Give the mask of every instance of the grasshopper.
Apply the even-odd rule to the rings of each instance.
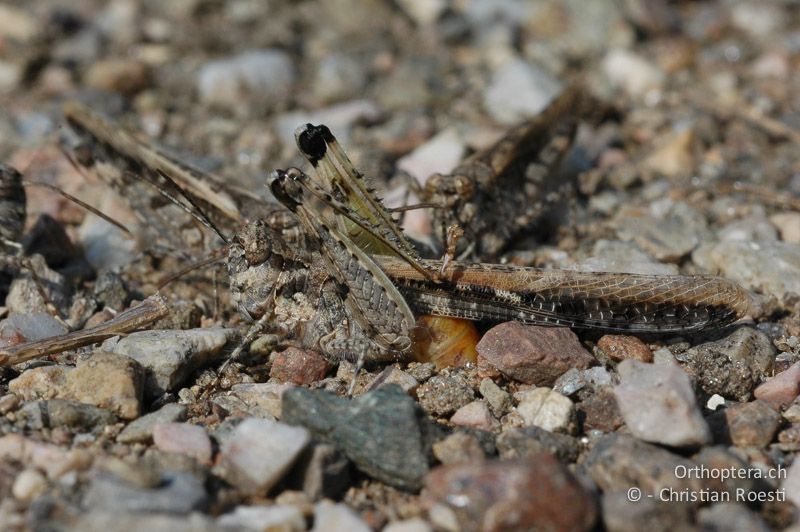
[[[732,282],[711,276],[662,276],[544,270],[503,265],[435,261],[420,258],[390,214],[351,163],[328,128],[308,125],[297,131],[298,146],[318,172],[316,181],[297,169],[273,171],[267,184],[275,198],[285,207],[260,205],[267,214],[250,222],[241,211],[232,209],[227,221],[243,222],[232,239],[215,230],[226,241],[232,298],[243,315],[258,322],[251,332],[271,327],[298,338],[304,347],[316,349],[334,359],[373,362],[409,359],[415,335],[414,314],[425,313],[483,321],[519,320],[527,323],[618,331],[684,333],[725,325],[747,314],[750,305],[749,294]],[[220,201],[196,196],[204,186],[233,198],[221,183],[141,142],[118,141],[135,137],[109,124],[82,107],[71,105],[65,109],[69,123],[106,153],[107,159],[122,161],[133,171],[167,181],[176,191],[190,199],[186,211],[213,210],[211,216],[194,212],[195,219],[226,219]]]

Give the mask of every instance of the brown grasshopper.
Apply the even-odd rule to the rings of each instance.
[[[294,216],[272,207],[268,217],[245,224],[227,246],[232,297],[243,314],[265,327],[271,325],[297,336],[302,344],[337,359],[376,361],[409,359],[414,338],[414,311],[484,321],[518,320],[529,323],[620,331],[683,333],[724,325],[746,314],[750,298],[740,287],[723,279],[704,276],[659,276],[551,271],[490,264],[467,264],[452,262],[444,269],[441,261],[421,260],[386,209],[353,167],[327,127],[306,126],[297,135],[300,150],[311,158],[319,177],[315,182],[298,169],[273,172],[268,183],[271,192]],[[206,181],[202,173],[188,168],[138,140],[134,145],[115,140],[122,132],[117,128],[95,128],[88,116],[97,119],[86,109],[67,107],[67,119],[96,144],[108,151],[127,149],[115,158],[152,176],[169,180],[184,196],[194,196],[198,185],[184,183],[188,178]],[[217,202],[194,198],[190,206],[219,209]],[[329,220],[326,209],[337,215]]]

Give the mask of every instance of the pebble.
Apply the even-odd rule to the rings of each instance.
[[[581,344],[574,332],[567,328],[548,327],[527,325],[514,321],[498,325],[489,330],[479,342],[477,348],[480,359],[497,369],[508,377],[526,384],[534,384],[538,386],[552,386],[558,377],[572,368],[585,369],[598,363]]]
[[[272,382],[265,383],[245,383],[233,385],[228,393],[232,396],[241,400],[253,417],[261,417],[279,419],[281,415],[282,394],[287,390],[291,389],[294,385],[286,383],[281,384]]]
[[[144,381],[143,370],[137,362],[127,357],[106,352],[98,351],[88,358],[78,360],[76,368],[65,366],[47,366],[30,369],[9,383],[9,390],[28,400],[57,398],[78,401],[110,410],[123,419],[131,420],[139,417],[141,409],[142,386]]]
[[[692,255],[692,260],[704,270],[717,272],[751,290],[775,297],[782,304],[791,305],[792,298],[800,292],[800,245],[783,242],[729,241],[725,242],[702,244]]]
[[[175,422],[159,422],[152,428],[152,436],[154,444],[159,450],[170,453],[184,454],[195,459],[202,464],[211,465],[212,445],[204,427],[192,424]]]
[[[603,524],[608,532],[640,532],[645,525],[648,531],[667,532],[673,530],[694,530],[690,506],[685,504],[665,503],[653,498],[644,496],[641,500],[632,503],[630,497],[626,491],[603,493],[601,503]]]
[[[463,406],[456,411],[450,419],[451,423],[458,426],[473,428],[490,432],[499,427],[499,423],[492,414],[486,402],[481,400],[477,400]]]
[[[797,362],[788,369],[776,375],[759,386],[754,391],[755,398],[769,403],[773,408],[778,409],[790,405],[800,394],[800,362]]]
[[[646,344],[638,338],[633,336],[619,335],[604,335],[598,340],[597,345],[610,359],[616,362],[620,362],[626,359],[632,359],[642,362],[649,363],[653,361],[653,356],[652,352]]]
[[[207,104],[213,104],[231,108],[256,97],[261,101],[276,103],[286,98],[291,92],[296,76],[294,63],[288,53],[275,49],[247,51],[239,55],[219,60],[211,61],[202,66],[197,75],[197,88],[201,101]]]
[[[495,383],[492,379],[484,378],[480,383],[479,388],[479,392],[486,400],[493,414],[498,417],[508,412],[511,407],[511,399],[509,394]]]
[[[695,164],[694,152],[696,143],[696,137],[691,127],[683,127],[670,133],[651,153],[647,155],[642,163],[643,167],[659,176],[663,176],[672,178],[686,175],[693,171]]]
[[[20,399],[17,395],[12,393],[9,393],[4,395],[0,396],[0,415],[4,415],[16,410],[20,404]]]
[[[424,501],[429,506],[442,505],[454,512],[459,526],[468,530],[591,530],[597,520],[598,512],[595,499],[568,470],[551,455],[543,454],[528,459],[447,465],[433,469],[426,479]]]
[[[5,302],[9,314],[26,314],[49,313],[48,306],[40,293],[40,289],[44,291],[49,301],[64,315],[68,314],[69,306],[68,285],[63,275],[49,268],[41,255],[36,254],[28,258],[29,263],[40,282],[36,283],[29,272],[25,270],[12,281]]]
[[[13,314],[0,322],[0,347],[4,347],[55,336],[66,334],[68,330],[66,326],[47,313],[36,313],[32,314]]]
[[[56,445],[28,439],[18,434],[8,434],[0,437],[0,459],[23,463],[44,472],[49,480],[57,479],[73,471],[86,469],[91,465],[93,456],[89,451],[82,449],[76,449],[66,450]]]
[[[341,503],[336,504],[329,501],[321,501],[314,506],[314,525],[311,530],[313,532],[371,532],[371,527],[366,524],[355,512],[346,505]]]
[[[624,492],[632,486],[637,486],[645,493],[656,494],[663,488],[697,491],[702,488],[703,482],[697,476],[675,475],[676,468],[689,468],[697,466],[695,462],[674,454],[658,446],[641,441],[631,436],[622,434],[610,434],[597,439],[583,462],[590,476],[604,493]]]
[[[612,386],[603,386],[577,404],[576,409],[582,419],[584,430],[598,430],[604,432],[613,432],[623,425],[624,421],[616,399],[614,395],[614,391]]]
[[[154,486],[138,486],[105,472],[99,472],[95,475],[85,493],[83,500],[84,507],[102,511],[152,513],[186,514],[204,508],[208,500],[203,480],[193,474],[174,471],[165,471]]]
[[[473,389],[461,373],[443,373],[433,377],[418,387],[417,396],[419,403],[423,410],[433,416],[440,417],[449,416],[460,408],[473,401],[475,397]]]
[[[772,408],[765,402],[757,400],[751,402],[732,405],[719,413],[725,420],[724,426],[727,431],[726,439],[739,447],[751,447],[764,448],[772,442],[781,423],[781,415]]]
[[[401,489],[416,490],[421,486],[423,478],[428,471],[428,457],[431,442],[427,439],[433,429],[423,418],[415,401],[397,386],[389,385],[366,393],[349,401],[324,391],[294,388],[284,393],[282,418],[286,423],[305,426],[316,438],[332,444],[354,462],[361,471],[374,478]]]
[[[119,434],[116,439],[121,443],[144,443],[152,440],[154,427],[159,424],[182,421],[186,418],[187,410],[186,406],[175,403],[168,403],[155,412],[152,412],[136,419],[126,426]]]
[[[232,511],[218,517],[215,522],[218,527],[240,530],[288,532],[304,532],[306,528],[305,518],[298,507],[290,505],[277,504],[270,506],[238,506]]]
[[[139,530],[173,532],[219,532],[219,529],[210,518],[198,512],[193,512],[187,515],[150,514],[136,513],[124,513],[110,509],[93,509],[90,511],[81,513],[79,517],[71,524],[75,530],[95,532],[115,530],[122,531],[135,531]]]
[[[564,463],[571,463],[577,460],[580,450],[580,445],[578,439],[569,435],[551,432],[539,427],[532,426],[520,428],[511,428],[503,431],[497,438],[497,448],[501,459],[529,458],[544,453],[551,454]]]
[[[129,357],[140,363],[146,369],[145,393],[147,397],[154,398],[178,389],[192,372],[215,359],[233,334],[233,330],[218,327],[214,328],[183,330],[150,330],[131,333],[115,342],[108,341],[104,344],[104,348],[110,348],[115,353]]]
[[[765,4],[755,1],[744,1],[733,5],[730,12],[731,22],[734,27],[754,37],[768,38],[776,34],[779,34],[787,22],[784,13],[777,5]]]
[[[128,96],[134,95],[149,86],[151,77],[150,71],[147,65],[139,60],[132,59],[115,58],[93,62],[86,73],[84,80],[86,85],[92,88],[104,91],[115,92]]]
[[[361,62],[347,55],[333,53],[322,58],[317,65],[311,90],[315,100],[323,104],[328,104],[332,102],[351,99],[358,96],[363,91],[367,78],[367,74]]]
[[[548,388],[538,388],[524,393],[515,411],[523,418],[526,425],[539,427],[545,430],[553,432],[567,432],[574,428],[575,420],[575,410],[574,405],[570,399]]]
[[[289,347],[284,351],[276,354],[271,360],[272,364],[269,377],[283,383],[292,383],[298,385],[307,385],[323,379],[331,368],[331,364],[325,357],[314,351],[308,351],[293,347]]]
[[[677,356],[678,360],[690,376],[694,378],[702,390],[709,395],[718,394],[726,398],[744,401],[748,399],[756,385],[764,380],[772,369],[776,350],[768,336],[759,330],[747,327],[740,327],[724,339],[698,345]]]
[[[759,515],[748,509],[745,505],[738,502],[720,502],[699,510],[697,516],[698,525],[704,530],[740,530],[750,532],[767,532],[773,530],[767,524]]]
[[[506,125],[514,125],[522,121],[536,116],[543,111],[546,107],[562,90],[562,84],[550,74],[541,68],[518,59],[513,59],[502,66],[494,73],[488,86],[485,90],[483,98],[484,104],[490,116],[499,123]]]
[[[9,39],[24,43],[29,41],[38,34],[42,26],[33,15],[22,9],[9,5],[4,4],[0,6],[0,39],[4,40]]]
[[[778,229],[782,241],[788,244],[800,244],[800,213],[792,212],[786,212],[782,213],[777,213],[770,216],[769,220]]]
[[[628,359],[619,364],[618,369],[621,381],[614,389],[614,394],[626,425],[635,437],[647,441],[677,447],[696,446],[711,442],[711,434],[698,406],[689,376],[679,367],[672,365],[654,365]]]
[[[792,464],[788,469],[781,485],[781,489],[785,491],[787,500],[791,502],[796,506],[800,507],[800,460],[794,460]]]
[[[24,502],[29,502],[41,495],[47,488],[47,479],[38,471],[34,469],[23,469],[16,477],[11,488],[12,495],[18,500]]]
[[[0,60],[0,94],[6,94],[11,92],[18,87],[22,79],[22,72],[19,66],[11,62]]]
[[[585,388],[588,384],[583,371],[573,368],[572,368],[560,376],[555,382],[552,389],[557,392],[568,397],[573,395]]]
[[[420,184],[424,185],[429,176],[437,173],[447,175],[459,164],[466,151],[466,146],[462,138],[454,128],[447,128],[438,133],[426,142],[417,147],[410,153],[397,161],[397,168],[413,176]]]
[[[763,214],[756,214],[730,222],[716,232],[720,241],[774,241],[778,239],[778,235],[775,228]]]
[[[428,26],[434,24],[449,6],[446,0],[399,0],[398,4],[408,16],[409,16],[420,26]]]
[[[400,521],[395,521],[391,522],[384,528],[382,532],[433,532],[433,527],[421,518],[413,518]]]
[[[705,237],[707,232],[707,224],[704,216],[685,203],[681,202],[673,202],[667,199],[663,203],[655,202],[647,213],[632,209],[621,209],[613,221],[619,239],[631,241],[659,261],[676,263],[693,251]]]
[[[486,460],[486,453],[481,444],[475,436],[467,432],[458,431],[433,444],[432,448],[434,456],[443,464],[464,463],[473,463]]]
[[[661,275],[674,275],[679,273],[676,265],[658,262],[645,252],[636,243],[617,240],[600,239],[594,245],[590,257],[573,265],[566,264],[562,267],[579,271],[598,272],[613,272]]]
[[[785,419],[791,423],[800,423],[800,403],[796,402],[788,407],[782,414]]]
[[[264,419],[248,418],[235,427],[232,432],[221,444],[218,463],[215,469],[222,477],[242,491],[251,494],[266,494],[275,484],[281,480],[309,442],[310,436],[306,429]]]
[[[48,429],[59,427],[67,427],[78,432],[100,432],[108,425],[116,422],[116,416],[108,410],[79,402],[60,399],[30,401],[24,404],[18,411],[18,416],[25,420],[27,427],[34,430]]]
[[[618,48],[609,51],[602,60],[601,69],[612,86],[622,89],[633,97],[644,97],[649,91],[660,90],[665,81],[665,74],[654,64],[635,52]]]
[[[385,385],[393,384],[398,386],[408,393],[414,395],[420,384],[418,380],[408,373],[394,366],[387,366],[369,385],[367,390],[373,390]]]

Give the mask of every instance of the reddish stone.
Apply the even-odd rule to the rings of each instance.
[[[186,423],[168,422],[156,424],[153,429],[153,440],[156,447],[165,452],[184,454],[192,457],[202,464],[211,465],[212,445],[204,427]]]
[[[430,472],[426,479],[426,504],[430,507],[442,505],[450,508],[463,530],[591,530],[596,521],[598,513],[595,499],[579,482],[553,455],[542,453],[526,459],[472,463],[459,463],[442,466]]]
[[[598,340],[597,346],[612,360],[619,362],[625,359],[633,359],[648,363],[653,362],[653,356],[652,352],[646,344],[637,337],[621,335],[605,335]]]
[[[552,386],[556,379],[571,368],[585,369],[597,363],[595,359],[580,343],[576,335],[569,328],[548,327],[524,325],[518,322],[507,322],[494,327],[486,333],[477,346],[480,368],[481,360],[494,367],[507,376],[521,382],[541,386]]]
[[[738,447],[755,447],[764,448],[772,442],[781,422],[781,416],[765,402],[757,400],[746,403],[740,403],[727,408],[723,413],[726,422],[729,440]]]
[[[778,409],[790,405],[800,394],[800,363],[799,361],[786,370],[776,375],[756,388],[753,395],[758,399],[765,401],[770,404],[773,408]]]
[[[290,347],[274,357],[270,371],[270,377],[281,382],[290,382],[299,385],[307,385],[322,379],[328,372],[331,366],[327,359],[314,351],[305,351],[294,347]]]
[[[599,430],[605,432],[613,432],[624,424],[620,410],[613,393],[613,390],[609,385],[601,388],[578,404],[576,408],[581,419],[582,417],[584,430]]]

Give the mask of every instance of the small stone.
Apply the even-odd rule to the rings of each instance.
[[[624,89],[630,96],[641,97],[653,90],[660,90],[665,80],[665,75],[658,67],[639,55],[631,51],[623,49],[613,49],[607,53],[602,62],[602,69],[605,75],[613,86]]]
[[[466,432],[458,431],[435,443],[432,446],[434,456],[443,464],[462,463],[473,463],[482,461],[486,458],[486,454],[481,444],[475,436]]]
[[[204,507],[208,498],[202,478],[183,472],[168,471],[161,474],[154,486],[139,486],[123,480],[109,473],[101,472],[94,477],[83,498],[83,504],[95,511],[99,509],[121,513],[128,512],[186,514]]]
[[[425,496],[429,507],[437,504],[445,506],[455,513],[458,525],[464,529],[479,530],[592,530],[598,515],[595,499],[566,468],[550,455],[542,454],[525,460],[496,461],[467,464],[455,464],[438,467],[427,476]]]
[[[433,377],[417,388],[417,396],[421,407],[431,415],[441,417],[450,415],[458,409],[474,400],[475,395],[471,387],[461,373],[443,373]]]
[[[565,396],[569,397],[584,388],[588,385],[583,371],[573,368],[572,368],[560,376],[553,385],[553,390]]]
[[[537,388],[529,392],[525,392],[516,410],[522,417],[526,425],[539,427],[545,430],[553,432],[567,432],[573,427],[575,419],[575,410],[572,401],[568,398],[548,388]]]
[[[527,384],[534,384],[538,386],[552,386],[556,379],[571,368],[585,369],[596,364],[596,360],[583,347],[575,334],[569,328],[548,327],[525,325],[518,322],[507,322],[494,327],[485,334],[477,346],[479,357],[495,367],[508,377]]]
[[[494,415],[498,417],[506,413],[511,408],[511,399],[508,393],[500,388],[491,378],[483,378],[479,386],[479,390],[481,394],[486,400]]]
[[[693,262],[705,270],[717,272],[751,290],[773,296],[780,302],[790,306],[793,299],[800,291],[800,245],[783,242],[758,242],[727,241],[714,244],[704,244],[692,253]]]
[[[596,441],[583,462],[592,479],[604,493],[624,492],[632,486],[638,486],[644,493],[658,494],[661,489],[668,488],[678,491],[688,490],[698,492],[703,486],[703,480],[696,475],[676,475],[675,471],[681,471],[685,468],[697,467],[697,463],[674,454],[660,447],[640,441],[628,435],[618,434],[609,434]]]
[[[4,415],[17,409],[20,403],[20,399],[17,395],[12,393],[8,393],[0,397],[0,415]]]
[[[310,86],[315,99],[323,104],[350,99],[358,96],[363,90],[367,80],[367,74],[362,63],[347,55],[332,53],[323,57],[317,66],[314,81]]]
[[[434,429],[425,419],[416,402],[397,386],[389,385],[366,393],[350,401],[320,390],[314,391],[303,388],[294,388],[284,393],[282,419],[287,423],[304,426],[310,430],[316,438],[334,445],[353,461],[360,470],[370,476],[400,489],[415,490],[421,486],[424,475],[428,472],[429,436]]]
[[[287,390],[291,389],[294,385],[287,383],[280,384],[272,382],[265,383],[247,383],[237,384],[231,387],[229,394],[241,400],[253,417],[260,417],[280,419],[281,413],[282,394]]]
[[[0,60],[0,94],[8,94],[18,87],[23,77],[22,69],[16,64],[6,61]]]
[[[270,370],[270,377],[280,382],[290,382],[297,385],[308,385],[324,378],[331,366],[327,359],[314,351],[307,351],[294,347],[290,347],[277,355],[272,359],[272,366]]]
[[[196,459],[200,464],[211,465],[212,448],[211,441],[203,427],[186,423],[168,422],[156,423],[153,428],[152,435],[155,446],[161,451],[186,455]]]
[[[168,403],[156,411],[143,416],[133,421],[122,430],[117,437],[117,441],[121,443],[142,443],[147,442],[152,439],[154,427],[158,424],[182,421],[186,418],[186,414],[187,410],[185,406],[175,403]]]
[[[699,510],[697,516],[698,525],[704,530],[741,530],[751,532],[767,532],[771,529],[763,519],[757,514],[748,509],[745,505],[737,502],[720,502]]]
[[[792,403],[800,394],[800,362],[797,362],[788,369],[776,375],[759,386],[754,391],[755,398],[767,402],[775,409],[779,409]]]
[[[292,59],[284,51],[273,49],[246,52],[236,56],[206,63],[199,71],[197,77],[197,87],[202,102],[228,107],[234,107],[248,101],[257,98],[274,104],[286,98],[291,92],[295,79],[295,69]]]
[[[772,369],[775,356],[775,348],[769,338],[763,332],[747,327],[740,327],[727,337],[720,340],[698,345],[677,356],[686,371],[695,379],[702,390],[708,394],[718,394],[724,397],[742,401],[746,401],[757,384],[765,379]]]
[[[12,314],[7,319],[0,321],[0,346],[3,347],[65,334],[69,331],[65,326],[51,315],[46,313],[35,313],[33,314]]]
[[[600,272],[616,272],[633,273],[649,275],[674,275],[679,273],[675,264],[665,264],[657,261],[650,255],[642,250],[636,243],[628,241],[600,239],[595,243],[590,257],[578,263],[574,267],[567,264],[565,268],[579,271]]]
[[[722,241],[773,241],[777,240],[777,232],[767,219],[763,214],[755,214],[729,223],[718,231],[718,238]]]
[[[437,173],[448,174],[456,167],[463,157],[466,150],[465,144],[455,129],[449,128],[440,132],[423,144],[417,147],[409,154],[399,159],[396,164],[398,169],[406,172],[416,178],[418,182],[424,185],[429,176]]]
[[[114,353],[127,356],[139,362],[146,370],[145,392],[148,397],[154,398],[176,390],[192,372],[213,360],[217,357],[234,332],[224,328],[210,328],[208,329],[174,330],[154,330],[134,332],[119,340],[112,348]]]
[[[764,4],[756,1],[743,1],[731,6],[730,14],[731,22],[734,27],[751,36],[757,38],[768,38],[780,33],[787,23],[784,12],[779,5]]]
[[[8,434],[0,438],[0,459],[27,464],[45,473],[48,479],[57,479],[73,471],[86,469],[92,464],[93,455],[85,449],[76,449],[66,450],[54,444],[44,443],[28,439],[16,434]]]
[[[781,416],[765,402],[757,400],[751,402],[737,404],[729,407],[722,412],[726,421],[729,440],[738,447],[754,447],[763,448],[772,442],[781,422]]]
[[[664,502],[645,496],[640,500],[634,503],[626,491],[618,492],[604,493],[601,500],[603,524],[608,532],[640,532],[645,525],[650,532],[668,532],[672,530],[693,530],[691,511],[690,505]]]
[[[117,92],[129,96],[133,95],[148,87],[150,83],[150,72],[148,66],[139,60],[115,58],[115,59],[101,60],[93,63],[85,75],[85,82],[87,86],[104,91]]]
[[[219,530],[210,518],[196,511],[188,515],[149,514],[139,513],[123,513],[110,508],[101,510],[97,509],[81,513],[75,520],[73,528],[77,530],[94,531],[106,531],[111,530],[130,531],[137,530],[183,532],[214,532]]]
[[[684,202],[676,202],[667,199],[652,203],[648,213],[633,209],[621,209],[614,220],[618,238],[633,242],[659,261],[677,263],[694,250],[708,233],[706,217]]]
[[[382,532],[433,532],[433,527],[421,518],[413,518],[400,521],[395,521],[391,522],[384,528]]]
[[[453,415],[450,420],[454,425],[473,428],[490,432],[499,426],[499,422],[494,418],[487,405],[484,401],[478,400],[467,404],[458,409]]]
[[[597,345],[610,359],[619,362],[626,359],[632,359],[648,363],[652,362],[653,358],[652,352],[643,341],[638,338],[633,336],[617,335],[605,335],[598,340]]]
[[[14,497],[18,500],[24,502],[29,502],[43,493],[47,488],[47,480],[41,473],[34,469],[23,469],[16,477],[12,486],[11,491]]]
[[[783,413],[783,417],[788,421],[795,424],[800,423],[800,403],[796,402],[790,406]]]
[[[371,532],[371,527],[366,524],[354,511],[344,504],[341,503],[337,504],[327,501],[318,502],[314,507],[314,525],[310,532]]]
[[[568,435],[550,432],[539,427],[531,426],[532,427],[512,428],[504,431],[497,437],[497,448],[502,459],[528,458],[543,453],[551,454],[563,462],[576,462],[581,446],[576,438]]]
[[[618,371],[621,378],[620,384],[613,389],[621,412],[627,426],[633,435],[643,440],[678,447],[699,445],[711,442],[711,433],[698,407],[690,379],[682,369],[673,365],[652,365],[633,360],[626,360],[619,364]]]
[[[490,116],[499,123],[507,125],[513,125],[536,116],[544,110],[547,106],[562,90],[562,84],[543,69],[521,60],[511,60],[496,71],[484,93],[484,104]]]
[[[43,25],[38,22],[36,17],[24,10],[10,5],[4,4],[0,6],[0,39],[4,40],[9,39],[24,43],[29,41],[38,34]]]
[[[579,414],[583,419],[583,426],[584,430],[599,430],[605,432],[613,432],[623,425],[624,421],[614,394],[613,387],[609,386],[603,386],[598,389],[592,394],[582,400],[576,407]]]
[[[37,254],[28,258],[28,265],[33,269],[39,281],[38,285],[29,271],[23,270],[11,283],[5,302],[9,314],[31,314],[48,313],[48,303],[43,299],[40,291],[43,290],[49,301],[63,314],[68,314],[69,307],[68,287],[64,276],[48,267],[43,257]]]
[[[781,489],[786,493],[786,498],[796,506],[800,507],[800,461],[795,460],[788,469],[781,485]]]
[[[231,512],[219,516],[216,520],[217,527],[239,530],[257,530],[283,532],[304,532],[306,528],[305,518],[298,507],[290,505],[277,504],[269,506],[238,506]]]
[[[134,419],[139,416],[141,408],[142,385],[144,380],[143,371],[136,361],[120,355],[99,351],[88,358],[79,360],[76,368],[61,366],[49,366],[30,369],[9,383],[9,390],[18,394],[26,400],[54,398],[72,400],[108,409],[123,419]]]
[[[276,483],[280,481],[309,442],[309,432],[303,428],[294,427],[278,422],[255,418],[248,418],[241,422],[221,445],[219,461],[217,468],[221,476],[245,493],[265,495]]]
[[[400,0],[397,4],[420,26],[427,26],[435,23],[448,7],[446,0]]]
[[[792,212],[786,212],[784,213],[777,213],[769,217],[770,222],[776,227],[779,232],[782,241],[789,244],[800,244],[800,213]]]
[[[108,425],[116,422],[116,416],[108,410],[79,402],[60,399],[52,399],[43,401],[28,401],[18,412],[18,416],[25,420],[27,427],[34,430],[39,430],[46,428],[66,427],[72,430],[83,432],[101,431]]]
[[[721,396],[717,394],[713,394],[707,401],[706,408],[712,411],[716,411],[720,406],[724,406],[726,403],[725,399]]]
[[[393,384],[397,385],[409,394],[415,394],[419,384],[418,380],[408,373],[394,366],[387,366],[369,385],[367,390],[373,390],[385,385]]]

